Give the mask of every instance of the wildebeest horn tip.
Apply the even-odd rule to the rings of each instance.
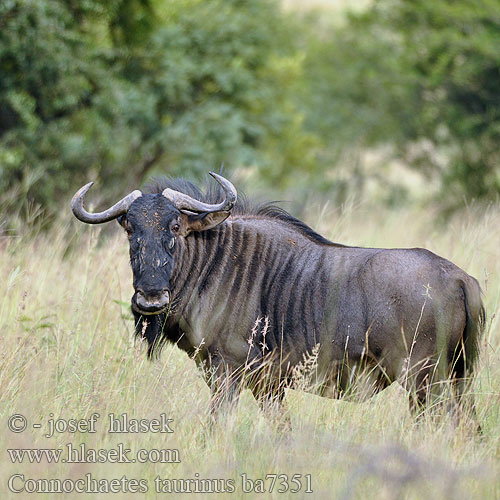
[[[71,204],[72,211],[76,218],[83,222],[91,224],[97,224],[110,221],[126,213],[133,202],[143,194],[140,190],[135,190],[106,210],[98,213],[91,213],[86,210],[83,205],[85,195],[95,182],[89,182],[78,190],[73,197]]]
[[[213,204],[206,203],[195,199],[184,193],[167,188],[163,190],[162,194],[168,199],[181,211],[185,210],[187,211],[199,213],[212,213],[220,211],[231,211],[235,204],[237,197],[237,191],[231,182],[223,177],[213,172],[208,172],[221,186],[225,194],[225,198],[221,203]]]

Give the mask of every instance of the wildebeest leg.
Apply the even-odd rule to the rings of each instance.
[[[318,394],[324,397],[335,399],[341,398],[348,401],[362,402],[366,401],[389,386],[392,382],[388,375],[382,366],[378,365],[374,362],[370,363],[365,361],[350,364],[344,363],[331,372],[319,388]]]
[[[452,416],[457,426],[463,418],[467,416],[470,418],[475,425],[477,433],[482,434],[482,429],[478,419],[475,405],[474,396],[471,392],[471,381],[464,378],[456,378],[452,380],[452,391],[451,400],[447,406],[448,411]]]
[[[432,383],[436,368],[436,364],[427,359],[423,359],[420,363],[416,363],[412,370],[404,375],[402,383],[403,387],[409,392],[409,405],[410,411],[414,416],[418,418],[422,416],[424,410],[430,405],[432,397]]]
[[[205,378],[211,392],[210,409],[209,407],[211,421],[215,422],[221,414],[229,412],[236,406],[242,389],[242,378],[238,371],[233,369],[221,359],[216,357],[209,360],[209,364],[202,367]]]
[[[458,426],[461,420],[467,415],[475,424],[477,433],[482,434],[482,429],[478,421],[473,395],[468,393],[469,388],[469,384],[461,380],[451,380],[450,394],[445,390],[441,396],[444,396],[444,400],[440,402],[432,397],[434,396],[430,383],[423,379],[421,384],[415,391],[410,391],[409,400],[410,411],[417,419],[422,417],[426,408],[430,408],[433,410],[439,409],[446,412],[451,417],[454,424]]]
[[[414,417],[419,418],[423,415],[423,411],[424,411],[427,405],[428,399],[427,391],[410,391],[409,398],[409,408],[411,413]]]
[[[290,416],[287,410],[285,402],[285,386],[283,382],[276,381],[262,386],[255,384],[250,387],[253,394],[258,403],[263,414],[269,417],[277,423],[277,427],[279,431],[287,431],[291,430],[291,423]]]
[[[457,426],[462,418],[467,415],[476,423],[477,432],[481,432],[481,428],[478,422],[474,402],[473,396],[470,392],[470,382],[463,377],[449,378],[437,376],[438,368],[437,363],[427,360],[423,362],[422,367],[412,378],[406,381],[406,388],[409,392],[409,405],[411,413],[419,419],[427,408],[432,411],[445,412],[450,416]]]

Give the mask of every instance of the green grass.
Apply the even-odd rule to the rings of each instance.
[[[331,400],[289,389],[286,399],[293,429],[288,433],[279,432],[274,424],[263,416],[247,390],[235,411],[225,416],[213,428],[208,425],[209,392],[191,360],[174,346],[167,346],[158,362],[147,362],[144,347],[133,342],[133,324],[128,305],[132,292],[126,237],[122,233],[101,235],[102,228],[62,222],[49,233],[0,238],[0,273],[5,289],[0,305],[0,351],[1,497],[26,498],[38,495],[8,494],[7,479],[18,472],[28,478],[79,478],[90,472],[94,478],[144,478],[150,483],[148,497],[155,498],[154,478],[235,478],[237,491],[226,498],[262,498],[266,495],[242,493],[239,477],[263,478],[270,473],[311,475],[313,494],[272,493],[269,498],[350,498],[391,499],[498,498],[500,494],[500,330],[498,320],[500,281],[500,207],[472,208],[440,227],[431,208],[395,211],[375,210],[359,205],[340,209],[311,207],[307,221],[326,236],[343,243],[367,246],[398,247],[423,246],[449,259],[480,280],[489,317],[473,388],[483,435],[476,435],[468,418],[458,428],[447,415],[425,415],[417,423],[409,413],[406,393],[396,384],[363,404]],[[7,448],[57,448],[69,444],[109,449],[120,443],[131,449],[179,449],[181,463],[89,464],[12,464]],[[111,435],[106,432],[108,413],[123,414],[138,418],[157,418],[161,412],[173,419],[174,434],[139,434]],[[94,411],[100,414],[96,434],[64,433],[45,439],[47,421],[51,413],[56,418],[89,418]],[[29,424],[27,431],[15,434],[7,429],[7,418],[16,412],[26,416]],[[92,498],[143,498],[142,494],[91,495]],[[66,495],[45,494],[39,498],[83,498],[74,493]],[[210,496],[183,493],[182,498],[206,498]],[[32,423],[42,423],[42,429],[33,429]]]

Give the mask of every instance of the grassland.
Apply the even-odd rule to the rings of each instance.
[[[443,225],[431,207],[388,211],[355,204],[338,209],[312,205],[306,220],[326,236],[347,244],[389,247],[422,246],[448,258],[478,278],[483,288],[488,321],[473,389],[483,434],[477,436],[469,419],[457,427],[449,416],[426,415],[416,422],[408,411],[407,397],[397,383],[364,404],[330,400],[291,390],[286,395],[293,430],[281,433],[261,413],[247,391],[236,409],[211,428],[207,424],[209,392],[191,360],[174,346],[167,347],[158,361],[147,362],[142,345],[133,342],[133,324],[128,305],[132,291],[126,237],[121,233],[64,221],[47,233],[36,234],[29,228],[17,235],[4,235],[0,242],[0,274],[5,289],[0,304],[0,383],[1,461],[0,493],[2,498],[80,498],[82,494],[14,494],[8,491],[7,480],[14,474],[24,474],[26,478],[80,478],[89,473],[95,478],[142,478],[149,481],[149,494],[92,494],[88,498],[152,498],[165,496],[154,492],[154,478],[233,478],[237,489],[226,498],[250,498],[491,499],[500,497],[500,326],[498,320],[500,285],[500,205],[470,208]],[[181,463],[110,463],[94,464],[12,463],[6,449],[37,448],[62,448],[68,443],[107,450],[122,442],[129,449],[179,449]],[[273,494],[242,493],[240,475],[261,479],[270,473],[311,475],[313,493],[278,493],[276,484]],[[147,433],[115,435],[107,433],[107,416],[111,413],[139,418],[157,418],[161,412],[173,419],[174,434]],[[61,433],[46,439],[48,418],[85,419],[97,411],[100,415],[96,433]],[[7,418],[16,412],[27,417],[28,430],[15,434],[7,429]],[[210,494],[183,494],[171,498],[210,498]],[[33,423],[42,423],[42,429],[33,429]]]

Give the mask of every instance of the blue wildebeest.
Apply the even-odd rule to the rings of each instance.
[[[411,394],[414,408],[425,401],[432,387],[444,380],[450,380],[460,396],[478,355],[478,340],[486,318],[478,282],[451,262],[425,249],[387,249],[351,247],[331,242],[291,215],[270,204],[253,205],[247,201],[237,201],[236,189],[226,178],[211,173],[221,186],[203,193],[192,183],[182,180],[161,180],[147,193],[136,190],[102,213],[90,213],[84,209],[83,200],[93,183],[86,184],[73,196],[72,209],[77,219],[95,225],[117,219],[128,234],[134,291],[131,303],[138,335],[147,338],[149,357],[158,352],[166,341],[173,342],[190,354],[203,369],[213,393],[212,408],[217,409],[222,401],[235,401],[242,386],[249,386],[262,405],[282,401],[285,387],[291,383],[295,369],[313,356],[315,387],[320,394],[334,396],[345,394],[355,374],[363,367],[372,392],[385,388],[394,380],[403,381]]]

